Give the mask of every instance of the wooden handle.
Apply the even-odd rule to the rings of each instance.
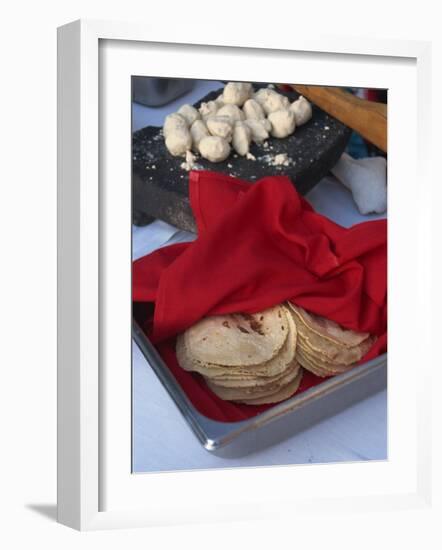
[[[368,101],[357,97],[337,87],[330,87],[299,85],[292,85],[292,88],[332,116],[359,133],[363,137],[375,145],[384,152],[387,152],[387,104]]]

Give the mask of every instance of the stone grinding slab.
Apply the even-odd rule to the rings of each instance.
[[[251,160],[232,153],[224,162],[214,163],[200,157],[196,160],[197,168],[221,172],[253,182],[265,176],[284,175],[289,177],[298,191],[304,195],[314,187],[328,172],[338,160],[345,148],[351,134],[350,129],[317,107],[313,104],[313,116],[307,123],[297,128],[291,136],[281,139],[271,137],[266,141],[267,145],[251,143],[250,151],[257,160]],[[148,126],[134,133],[132,141],[132,189],[133,221],[135,225],[144,225],[156,219],[160,219],[187,231],[196,232],[194,217],[190,207],[188,188],[188,172],[181,167],[184,158],[172,156],[166,148],[160,127]],[[271,157],[285,152],[291,161],[289,165],[274,166],[269,162]],[[203,103],[214,99],[224,90],[222,89],[210,93],[194,104],[197,109]],[[293,101],[298,97],[297,92],[278,91]],[[266,85],[253,85],[257,89]]]

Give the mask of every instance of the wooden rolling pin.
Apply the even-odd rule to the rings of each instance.
[[[299,85],[292,85],[292,88],[305,97],[310,100],[323,110],[357,132],[363,137],[383,151],[387,153],[387,105],[382,103],[374,102],[359,98],[337,87],[330,87]]]

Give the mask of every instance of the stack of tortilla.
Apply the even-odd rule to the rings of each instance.
[[[351,369],[368,351],[376,340],[367,333],[360,333],[345,329],[332,321],[305,311],[299,307],[289,303],[290,310],[296,325],[298,335],[296,353],[296,358],[303,367],[318,376],[323,377],[331,376],[343,373]]]
[[[302,371],[296,357],[297,332],[295,323],[289,310],[283,305],[279,305],[256,314],[234,314],[206,317],[178,336],[176,348],[177,360],[183,369],[200,373],[205,379],[210,389],[218,396],[224,400],[255,405],[281,402],[294,394],[299,386],[302,375]]]

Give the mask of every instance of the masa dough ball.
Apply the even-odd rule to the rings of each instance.
[[[221,108],[225,103],[223,98],[223,94],[221,93],[214,101],[218,107],[219,108]]]
[[[230,142],[232,138],[233,126],[229,117],[223,116],[215,116],[213,117],[209,117],[206,122],[209,131],[211,135],[221,137]]]
[[[197,119],[190,128],[190,132],[192,140],[192,146],[195,152],[199,152],[199,144],[202,138],[210,136],[210,133],[205,123],[202,119]]]
[[[312,108],[310,103],[307,99],[301,96],[290,105],[290,109],[295,115],[295,121],[297,127],[307,122],[312,116]]]
[[[245,116],[241,109],[236,105],[226,104],[217,111],[216,115],[221,116],[228,117],[233,125],[237,120],[238,121],[244,120]]]
[[[201,117],[200,113],[193,106],[189,104],[183,104],[178,110],[178,114],[179,114],[184,117],[187,122],[188,125],[191,126],[195,120],[200,119]]]
[[[236,122],[233,130],[233,134],[232,143],[233,147],[238,154],[242,156],[246,156],[249,152],[249,148],[251,140],[251,131],[248,125],[241,121]]]
[[[192,143],[192,139],[189,131],[186,126],[186,128],[179,128],[169,132],[166,138],[165,142],[166,146],[170,153],[174,156],[180,156],[185,154],[187,150],[191,149]]]
[[[254,93],[254,99],[259,103],[267,115],[275,111],[286,109],[290,108],[290,103],[287,97],[281,94],[270,88],[263,88]]]
[[[224,160],[229,156],[230,152],[230,146],[228,142],[223,138],[216,136],[210,136],[202,139],[199,144],[199,149],[202,156],[208,160],[212,162],[220,162]]]
[[[166,116],[165,121],[163,127],[163,134],[166,139],[168,134],[176,130],[187,129],[188,125],[187,121],[181,114],[173,113]]]
[[[205,119],[209,117],[210,116],[214,116],[216,115],[219,108],[219,104],[215,101],[209,101],[207,102],[203,102],[200,107],[199,109],[199,113],[200,113],[203,119]]]
[[[271,130],[271,126],[270,122],[266,119],[256,120],[250,119],[245,120],[245,124],[250,128],[251,132],[251,136],[252,140],[256,143],[261,143],[269,138],[269,131]]]
[[[247,99],[251,97],[253,90],[251,83],[230,82],[225,85],[222,99],[225,104],[231,104],[239,106],[242,106]]]
[[[295,118],[293,111],[286,109],[282,109],[273,112],[269,114],[268,119],[272,126],[271,132],[272,136],[279,138],[283,138],[287,137],[293,133],[296,127]]]
[[[245,115],[246,119],[250,119],[259,120],[265,118],[265,114],[260,104],[254,99],[248,99],[243,106],[243,111]]]

